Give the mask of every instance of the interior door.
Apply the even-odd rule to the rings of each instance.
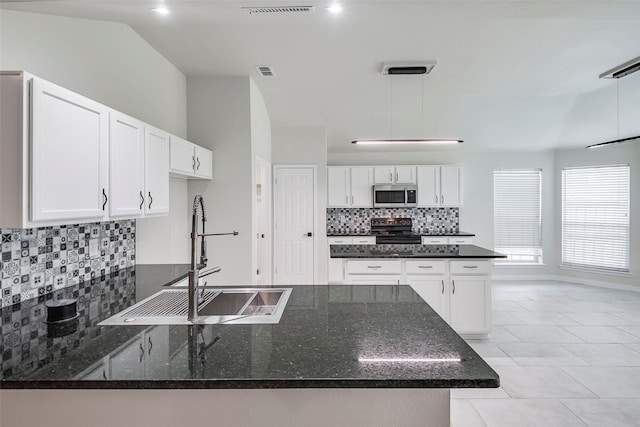
[[[288,167],[278,166],[276,170],[275,195],[276,212],[275,219],[275,283],[279,285],[292,284],[314,284],[315,235],[314,231],[315,203],[315,169],[311,167],[300,167],[296,166]]]

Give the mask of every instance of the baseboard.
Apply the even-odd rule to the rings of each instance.
[[[572,277],[568,277],[559,275],[493,275],[491,279],[495,282],[510,281],[558,281],[577,284],[627,291],[640,292],[640,286],[628,285],[609,282]]]

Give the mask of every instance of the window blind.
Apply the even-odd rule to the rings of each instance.
[[[562,173],[562,265],[572,267],[587,268],[608,271],[629,272],[629,216],[630,202],[629,165],[623,165],[583,168],[565,168]]]
[[[496,251],[507,255],[507,259],[496,260],[496,264],[542,264],[541,231],[541,170],[500,170],[494,172],[494,245]]]

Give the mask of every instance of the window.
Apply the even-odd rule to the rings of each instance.
[[[629,165],[624,165],[583,168],[567,168],[562,170],[562,266],[584,268],[616,272],[629,272],[629,214],[630,202]]]
[[[494,172],[494,245],[496,251],[507,255],[507,259],[497,259],[495,264],[542,264],[541,233],[541,170],[500,170]]]

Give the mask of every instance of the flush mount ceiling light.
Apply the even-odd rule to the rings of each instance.
[[[634,59],[603,73],[598,77],[602,79],[605,78],[616,79],[617,115],[617,131],[618,139],[589,145],[586,148],[590,149],[595,148],[600,148],[612,145],[636,142],[640,141],[640,135],[622,138],[620,138],[620,113],[619,90],[619,79],[634,73],[640,70],[640,56]]]
[[[337,14],[341,12],[343,10],[342,6],[336,3],[333,4],[327,8],[328,11],[333,14]]]
[[[151,9],[151,11],[160,15],[168,15],[170,14],[170,10],[164,6],[161,6]]]
[[[356,140],[352,141],[353,144],[368,145],[379,145],[402,144],[456,144],[463,143],[463,140],[455,139],[389,139],[385,139],[373,140]]]

